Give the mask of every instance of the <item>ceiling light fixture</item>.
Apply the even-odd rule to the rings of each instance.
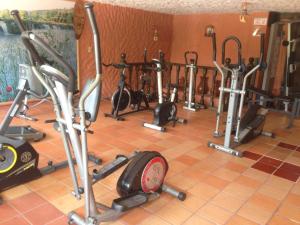
[[[248,8],[249,2],[245,1],[243,1],[241,7],[241,13],[239,17],[240,21],[240,22],[245,23],[246,23],[246,16],[250,15],[248,13]]]

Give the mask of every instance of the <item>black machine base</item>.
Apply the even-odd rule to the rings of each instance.
[[[154,114],[154,119],[152,124],[148,123],[143,123],[143,126],[149,128],[161,131],[163,132],[167,130],[166,129],[164,126],[168,123],[171,122],[174,127],[177,122],[183,124],[187,123],[187,120],[186,119],[178,118],[177,115],[177,108],[175,103],[173,102],[165,102],[161,104],[159,104],[158,103],[153,112]]]
[[[0,192],[5,190],[24,183],[43,176],[38,168],[38,162],[39,156],[38,154],[29,143],[21,140],[15,140],[8,138],[4,136],[0,136],[0,141],[1,145],[0,152]]]
[[[68,167],[68,161],[63,161],[55,164],[51,161],[49,161],[47,166],[42,168],[38,168],[39,155],[32,146],[26,141],[9,138],[5,136],[0,135],[0,192],[36,179],[42,176],[56,171],[60,169]]]

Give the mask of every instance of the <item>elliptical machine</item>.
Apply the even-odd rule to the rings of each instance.
[[[174,86],[174,88],[169,101],[164,101],[163,97],[162,82],[162,65],[160,61],[156,59],[155,58],[152,62],[156,67],[155,69],[157,73],[157,77],[158,99],[158,103],[153,112],[154,118],[154,119],[152,123],[143,123],[143,126],[149,128],[163,132],[167,129],[164,127],[167,123],[172,122],[174,127],[176,123],[176,122],[183,123],[181,124],[187,123],[187,119],[178,118],[177,115],[177,107],[175,101],[174,101],[177,93],[178,87]]]
[[[146,83],[146,78],[147,74],[143,73],[140,77],[142,84],[141,89],[135,91],[130,88],[126,83],[126,79],[125,72],[126,68],[130,68],[130,65],[126,61],[126,54],[122,52],[120,63],[118,64],[110,63],[112,64],[102,64],[107,67],[111,66],[115,68],[120,70],[120,78],[117,90],[113,94],[111,100],[112,105],[112,109],[111,113],[104,113],[105,117],[111,117],[119,121],[119,120],[123,121],[124,120],[123,116],[133,113],[142,111],[146,110],[150,110],[150,108],[147,97],[144,90]],[[121,114],[118,113],[130,107],[132,111],[125,112]],[[143,107],[142,102],[145,102]]]
[[[224,141],[223,145],[208,142],[208,146],[224,152],[229,153],[235,156],[242,157],[242,152],[234,149],[238,145],[249,142],[251,140],[260,135],[264,135],[270,137],[275,137],[272,133],[262,131],[265,122],[265,118],[268,110],[264,109],[257,105],[251,105],[242,118],[242,115],[247,81],[251,75],[253,75],[255,71],[263,67],[264,65],[263,59],[264,55],[264,34],[260,34],[260,56],[259,63],[253,68],[245,74],[245,66],[242,62],[241,51],[242,46],[240,40],[234,36],[230,36],[225,39],[222,44],[222,67],[216,61],[216,36],[213,31],[210,35],[212,39],[213,53],[213,63],[219,71],[221,75],[221,81],[220,92],[217,116],[216,128],[214,132],[214,137],[219,137],[224,135],[219,131],[220,127],[220,121],[223,105],[223,99],[224,93],[229,93],[229,100],[226,125]],[[227,63],[225,58],[226,54],[226,45],[229,41],[233,41],[237,47],[237,64]],[[230,88],[225,87],[225,71],[231,72]],[[235,132],[234,139],[234,144],[231,144],[231,136],[233,132]],[[239,83],[241,83],[242,87],[239,87]]]
[[[49,161],[47,166],[43,168],[38,168],[39,159],[39,155],[37,152],[29,142],[0,135],[0,192],[33,180],[62,168],[65,168],[75,163],[71,154],[67,155],[68,160],[60,162],[55,164],[51,161]],[[44,86],[53,84],[50,78],[56,72],[54,68],[45,64],[35,48],[27,38],[22,37],[22,41],[30,54],[30,60],[32,72]],[[25,31],[24,26],[19,16],[19,12],[15,10],[11,12],[11,13],[23,34],[27,34],[32,32]],[[68,81],[68,77],[61,73],[60,72],[56,78],[65,85]],[[54,100],[55,111],[59,116],[61,112],[61,106]],[[60,132],[64,132],[64,134],[67,138],[67,129],[59,123]],[[91,120],[95,119],[93,114],[85,111],[85,116]],[[60,64],[69,71],[74,74],[74,73],[71,67],[64,64]],[[73,91],[75,82],[70,82],[71,88],[69,88]],[[96,162],[97,158],[86,156],[92,161]],[[66,148],[70,145],[66,140],[64,144]],[[93,101],[89,105],[97,106]],[[72,120],[75,113],[70,116]],[[72,101],[72,95],[70,95],[70,101]],[[36,74],[40,75],[42,77],[38,77]],[[91,98],[95,98],[94,94]],[[88,101],[86,104],[88,108]],[[49,75],[48,79],[46,75]]]
[[[186,198],[185,193],[179,192],[165,185],[164,180],[168,167],[167,161],[157,152],[150,151],[140,152],[136,152],[128,156],[118,155],[115,160],[90,174],[88,165],[87,132],[86,104],[92,96],[93,102],[92,107],[93,115],[97,117],[101,96],[102,74],[100,44],[99,34],[92,8],[92,3],[86,3],[85,6],[93,33],[94,39],[94,47],[96,71],[96,75],[94,79],[80,96],[78,120],[74,117],[72,98],[74,80],[74,75],[70,69],[68,76],[51,66],[44,66],[39,70],[35,64],[32,64],[33,71],[50,94],[54,103],[56,118],[59,125],[66,153],[68,157],[69,166],[74,187],[74,195],[78,200],[84,194],[85,206],[85,216],[83,217],[75,212],[69,213],[69,224],[86,225],[96,225],[106,221],[112,220],[131,209],[139,206],[157,198],[162,191],[166,192],[174,196],[183,201]],[[117,190],[120,195],[120,198],[115,199],[110,207],[100,203],[96,202],[92,185],[108,176],[123,166],[129,163],[120,177],[117,186]],[[66,62],[46,43],[40,38],[32,32],[22,32],[22,38],[30,42],[34,42],[53,57],[56,62],[68,68]],[[75,173],[75,168],[71,158],[71,149],[74,154],[78,170],[78,174]],[[42,71],[50,81],[51,85],[46,82],[41,72]],[[32,46],[26,45],[25,47],[31,52]],[[61,78],[62,76],[70,78],[65,81]],[[78,186],[80,182],[84,187]],[[65,134],[68,129],[68,136]],[[94,91],[98,94],[93,95]],[[57,110],[61,107],[61,111]]]
[[[198,53],[194,51],[188,51],[184,54],[186,66],[185,67],[185,77],[184,94],[184,98],[185,102],[183,108],[184,109],[192,111],[196,111],[202,108],[200,104],[196,103],[195,95],[196,93],[195,88],[196,90],[196,78],[198,71],[197,63],[198,61]],[[188,72],[189,74],[189,81],[188,94],[188,98],[186,98],[186,94],[187,84]],[[189,58],[190,60],[187,59]]]

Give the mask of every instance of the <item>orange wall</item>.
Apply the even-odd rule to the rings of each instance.
[[[172,62],[184,62],[183,56],[185,51],[190,50],[198,51],[199,57],[198,65],[212,65],[212,55],[211,42],[210,38],[204,37],[204,30],[207,25],[213,25],[217,34],[217,42],[218,56],[220,56],[221,50],[221,43],[224,38],[230,35],[235,35],[241,40],[242,44],[243,57],[247,59],[251,56],[257,57],[259,54],[259,37],[252,37],[252,33],[255,28],[253,24],[254,17],[268,17],[268,12],[256,13],[252,13],[247,19],[247,23],[240,23],[238,14],[205,14],[183,15],[170,15],[111,5],[96,3],[94,9],[101,35],[101,44],[102,58],[104,63],[115,62],[119,62],[120,52],[127,52],[127,62],[135,62],[143,60],[143,50],[145,47],[149,50],[148,59],[157,57],[159,48],[166,53],[166,59]],[[92,76],[95,74],[93,54],[92,48],[92,37],[89,25],[87,22],[79,42],[79,53],[80,83],[84,84],[87,77]],[[116,88],[118,81],[118,71],[112,69],[104,68],[103,91],[103,97],[109,97]],[[158,42],[153,41],[154,29],[158,29]],[[266,31],[266,27],[262,26],[262,31]],[[235,59],[228,50],[229,56]]]
[[[253,26],[254,18],[257,17],[268,17],[268,12],[263,12],[259,13],[251,13],[246,19],[246,23],[241,23],[239,20],[239,14],[222,13],[216,14],[205,14],[183,15],[175,15],[173,18],[173,30],[172,39],[171,56],[170,60],[173,62],[184,63],[184,51],[196,51],[198,54],[198,65],[213,66],[212,59],[212,45],[211,38],[204,36],[206,25],[213,25],[215,29],[217,40],[217,62],[221,65],[221,53],[222,43],[225,38],[231,35],[235,35],[240,39],[242,46],[242,55],[247,65],[249,57],[259,57],[260,38],[251,36],[253,32],[258,26]],[[226,57],[231,57],[233,64],[237,59],[237,52],[236,47],[232,42],[228,42],[226,49]],[[207,74],[207,84],[210,89],[212,85],[213,72],[209,71]],[[256,83],[260,83],[262,78],[263,73],[258,73],[256,76]],[[203,76],[199,70],[196,83],[196,87],[199,87],[200,81],[199,76]],[[267,26],[261,26],[260,30],[266,34]],[[175,71],[172,71],[172,79],[175,79]],[[180,77],[184,76],[184,71],[181,69]],[[216,79],[220,79],[220,75],[218,75]]]
[[[228,35],[235,35],[241,40],[242,46],[242,56],[248,60],[248,56],[259,56],[259,37],[253,37],[252,33],[254,29],[253,21],[254,17],[268,17],[268,12],[263,12],[261,13],[252,13],[247,19],[247,23],[240,23],[238,14],[206,14],[184,15],[176,15],[173,19],[173,33],[172,37],[171,60],[173,62],[184,62],[184,52],[188,50],[192,51],[197,51],[199,56],[198,63],[200,65],[212,65],[212,54],[211,39],[204,36],[206,25],[214,25],[217,38],[217,46],[218,60],[221,61],[221,43]],[[234,58],[236,54],[232,55],[232,51],[228,50],[228,56]],[[265,32],[266,26],[264,26],[260,29]],[[230,49],[230,43],[227,48]]]
[[[148,57],[149,61],[153,57],[158,57],[158,50],[163,50],[166,54],[166,58],[169,59],[171,46],[172,24],[172,15],[150,12],[129,8],[109,5],[105,4],[95,3],[94,9],[98,26],[100,30],[102,59],[104,63],[114,62],[118,62],[122,52],[127,52],[127,62],[141,62],[143,59],[143,52],[144,48],[148,48]],[[87,20],[83,33],[79,41],[80,84],[84,84],[87,77],[94,76],[95,72],[94,60],[93,55],[93,51],[89,51],[90,47],[92,47],[92,37],[90,27]],[[104,68],[103,89],[103,97],[107,97],[111,95],[116,88],[118,80],[118,74],[117,70]],[[158,41],[154,42],[153,38],[155,29],[158,29]]]

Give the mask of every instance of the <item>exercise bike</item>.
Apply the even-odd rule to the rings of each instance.
[[[213,53],[213,62],[214,64],[221,74],[221,81],[219,101],[217,113],[217,117],[216,128],[214,132],[214,137],[219,137],[224,135],[219,130],[223,104],[223,99],[224,93],[229,93],[229,99],[227,117],[224,141],[224,145],[208,142],[208,146],[221,151],[232,154],[232,155],[241,157],[243,152],[233,149],[238,145],[249,142],[251,140],[260,135],[264,135],[270,137],[275,137],[272,133],[263,131],[263,127],[265,122],[265,118],[268,110],[256,105],[251,105],[242,118],[242,113],[244,104],[244,100],[246,92],[246,87],[247,81],[251,75],[255,74],[254,72],[261,68],[265,65],[263,61],[264,53],[264,34],[260,34],[260,58],[258,64],[249,71],[245,73],[246,67],[242,62],[241,51],[242,46],[240,40],[234,36],[230,36],[225,39],[222,44],[222,67],[216,61],[216,36],[213,31],[210,35],[212,39]],[[235,43],[237,47],[237,63],[233,64],[229,61],[226,62],[226,44],[230,41]],[[229,71],[231,73],[230,86],[228,89],[225,85],[225,71]],[[231,136],[234,132],[234,144],[231,143]]]
[[[151,151],[139,152],[135,152],[129,156],[118,155],[115,160],[99,169],[94,170],[92,174],[89,172],[87,152],[87,138],[86,103],[95,91],[99,94],[94,95],[93,113],[97,117],[101,96],[101,90],[102,74],[99,32],[96,23],[92,3],[86,3],[85,6],[93,33],[96,71],[96,75],[94,79],[80,96],[78,120],[74,119],[73,115],[72,99],[74,76],[71,70],[68,70],[68,79],[66,83],[61,78],[64,73],[51,66],[43,66],[42,71],[50,81],[51,85],[46,82],[44,77],[34,63],[32,65],[33,71],[50,94],[54,103],[54,107],[60,105],[61,111],[55,110],[56,114],[56,119],[61,128],[60,131],[64,143],[69,142],[64,146],[67,156],[72,156],[71,149],[74,154],[78,169],[78,174],[76,174],[74,164],[70,157],[68,157],[71,176],[74,186],[73,194],[79,199],[84,195],[85,207],[85,216],[83,217],[75,212],[69,213],[69,224],[86,225],[96,225],[102,222],[113,220],[130,209],[132,209],[157,198],[162,191],[169,193],[182,201],[186,198],[185,193],[179,192],[163,183],[168,167],[167,161],[159,153]],[[121,198],[114,199],[110,207],[100,203],[96,202],[92,185],[116,171],[128,163],[128,164],[119,179],[117,185],[117,190]],[[50,46],[34,33],[30,32],[22,32],[22,38],[30,42],[33,42],[51,55],[59,65],[68,66],[63,58],[56,53]],[[31,53],[32,45],[25,45],[30,55]],[[68,140],[66,134],[66,128],[68,131]],[[79,180],[83,187],[79,187]]]
[[[117,120],[124,120],[123,116],[133,113],[142,111],[146,110],[150,110],[149,102],[145,93],[144,90],[147,80],[147,74],[143,73],[140,77],[142,84],[141,89],[136,91],[132,90],[126,82],[126,78],[125,73],[126,68],[130,68],[130,65],[126,61],[126,54],[122,52],[121,56],[121,60],[119,64],[113,64],[115,63],[107,64],[102,64],[107,67],[111,66],[115,68],[120,70],[120,78],[117,90],[113,94],[111,100],[112,105],[112,109],[111,113],[104,113],[105,117],[111,117]],[[119,113],[130,107],[132,111],[125,112],[121,114]],[[142,102],[145,102],[143,107]]]
[[[152,68],[157,72],[157,82],[158,94],[159,100],[158,98],[158,103],[153,112],[154,118],[153,122],[151,123],[143,123],[143,126],[149,128],[163,132],[167,129],[164,127],[167,123],[172,122],[174,127],[176,123],[176,122],[184,124],[184,123],[188,123],[186,119],[178,118],[177,115],[177,107],[175,101],[174,101],[176,96],[178,87],[174,86],[174,88],[169,101],[164,101],[163,97],[162,82],[162,65],[160,61],[155,59],[152,61],[155,66],[156,64],[156,68]]]

